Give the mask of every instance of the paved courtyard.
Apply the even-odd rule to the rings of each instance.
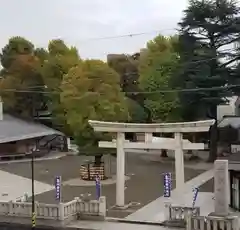
[[[129,178],[126,182],[126,187],[125,191],[126,197],[126,204],[131,203],[132,201],[132,206],[125,210],[116,210],[114,207],[115,203],[116,185],[115,184],[102,185],[102,195],[107,197],[108,216],[123,218],[127,216],[163,195],[162,173],[167,172],[174,172],[174,162],[167,162],[163,163],[149,160],[145,157],[144,158],[139,155],[130,153],[126,157],[126,174]],[[61,175],[64,184],[68,184],[68,181],[72,179],[79,178],[79,169],[81,164],[83,164],[86,158],[78,156],[67,156],[59,159],[35,162],[35,180],[42,183],[46,184],[47,188],[43,192],[36,195],[36,200],[40,202],[55,203],[55,192],[53,187],[55,175]],[[76,197],[83,195],[90,194],[90,198],[94,199],[96,193],[94,185],[88,186],[80,186],[64,185],[62,189],[62,201],[69,201]],[[0,164],[0,170],[31,179],[31,171],[30,162],[23,162],[21,163]],[[186,166],[185,171],[185,177],[187,181],[205,171],[203,170],[195,170]],[[212,192],[212,182],[210,181],[199,188],[203,192]],[[112,165],[112,171],[115,175],[116,167],[115,159],[113,156]],[[25,189],[30,193],[31,189],[27,188]],[[175,182],[172,186],[175,187]]]
[[[193,192],[193,188],[200,187],[207,182],[213,178],[214,173],[213,168],[199,175],[188,181],[184,185],[184,190],[183,194],[179,194],[175,188],[172,192],[171,197],[172,198],[166,199],[171,202],[171,204],[179,206],[191,206],[192,204]],[[160,222],[164,221],[164,215],[165,211],[164,204],[166,201],[165,197],[161,196],[135,212],[126,217],[127,220],[155,222]],[[200,192],[196,201],[196,206],[200,206],[201,214],[205,215],[210,213],[213,209],[213,192]],[[203,190],[203,188],[200,189]],[[206,185],[205,188],[206,190]]]

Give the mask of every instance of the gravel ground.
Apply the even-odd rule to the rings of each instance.
[[[85,158],[78,156],[66,156],[61,158],[53,160],[38,161],[34,162],[34,174],[35,180],[49,184],[54,184],[54,180],[55,176],[60,175],[62,176],[62,180],[65,181],[79,176],[79,170],[82,163],[83,165],[84,159]],[[21,163],[0,164],[0,170],[6,171],[11,173],[14,174],[22,176],[22,177],[31,178],[31,162],[19,162]]]
[[[115,184],[102,186],[102,195],[107,197],[108,216],[117,217],[121,218],[126,216],[152,201],[163,195],[163,182],[162,173],[167,172],[174,172],[174,162],[166,162],[164,163],[151,161],[136,154],[128,154],[126,157],[126,174],[130,176],[130,180],[126,181],[125,199],[127,204],[131,202],[141,203],[139,205],[133,206],[126,210],[118,210],[114,209],[115,202],[116,186]],[[78,156],[67,156],[60,159],[40,162],[35,162],[35,180],[36,180],[50,184],[54,184],[54,177],[57,175],[61,175],[63,181],[79,177],[79,169],[81,164],[83,164],[85,158]],[[78,186],[66,186],[68,185],[62,187],[62,199],[64,202],[72,200],[74,197],[78,197],[82,194],[91,194],[91,198],[95,198],[96,191],[95,190],[95,186],[87,186],[82,187]],[[0,170],[1,170],[29,178],[31,177],[30,168],[30,163],[13,163],[9,164],[0,164]],[[54,190],[37,195],[36,200],[40,202],[55,203],[55,191]],[[185,168],[185,178],[188,180],[203,172],[203,170],[194,170],[189,168]],[[200,187],[200,191],[211,190],[211,183],[207,183]],[[112,172],[115,173],[115,167],[116,163],[114,158],[112,161]],[[175,181],[173,181],[173,189],[175,186]]]

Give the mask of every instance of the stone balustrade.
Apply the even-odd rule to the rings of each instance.
[[[200,208],[198,207],[187,207],[177,206],[171,205],[171,204],[166,202],[165,205],[165,221],[180,220],[187,220],[188,216],[190,215],[195,216],[199,216],[200,214]]]
[[[215,217],[217,216],[188,216],[187,220],[187,224],[186,229],[189,230],[237,230],[239,229],[238,225],[239,221],[237,216]]]
[[[170,219],[173,220],[186,220],[189,215],[198,216],[200,215],[200,208],[198,207],[188,207],[174,206],[170,206],[169,210],[170,214]]]
[[[77,197],[72,201],[66,203],[52,204],[36,203],[35,206],[36,218],[37,218],[36,222],[43,225],[63,225],[71,221],[81,219],[104,219],[106,215],[106,197],[100,197],[99,201],[95,200],[85,201]],[[9,202],[0,202],[0,222],[21,223],[31,223],[32,208],[32,204],[27,202],[15,202],[11,201]]]

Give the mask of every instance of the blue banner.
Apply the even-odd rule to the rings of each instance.
[[[195,188],[194,190],[193,188],[193,196],[192,207],[194,207],[196,202],[199,191],[199,188]]]
[[[95,179],[96,189],[96,197],[98,201],[101,195],[101,186],[100,177],[97,175]]]
[[[170,197],[171,195],[171,183],[172,185],[171,178],[171,173],[164,173],[163,175],[164,191],[164,197]]]
[[[55,194],[56,200],[60,202],[61,200],[61,176],[56,176],[55,181]]]

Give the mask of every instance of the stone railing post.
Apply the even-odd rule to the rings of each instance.
[[[167,202],[164,202],[164,218],[166,221],[171,219],[171,203],[169,201],[165,201]]]
[[[234,217],[233,221],[232,219],[232,230],[238,230],[239,228],[238,224],[239,226],[239,217],[235,216],[237,217]]]
[[[192,215],[188,214],[190,215],[187,215],[186,220],[186,230],[192,230]]]
[[[35,201],[35,211],[36,217],[38,215],[39,211],[39,202]]]
[[[76,213],[77,217],[75,218],[78,218],[78,214],[79,216],[81,211],[80,208],[80,204],[81,200],[80,197],[75,197],[74,199],[76,203],[75,202],[76,208]]]
[[[58,217],[60,221],[63,221],[64,219],[64,203],[59,203],[58,208]]]
[[[9,201],[8,204],[9,208],[8,206],[9,209],[8,210],[9,213],[7,214],[12,215],[13,215],[14,210],[13,209],[13,201]]]
[[[106,215],[106,198],[107,197],[103,196],[99,198],[99,215],[103,217],[107,216]]]

